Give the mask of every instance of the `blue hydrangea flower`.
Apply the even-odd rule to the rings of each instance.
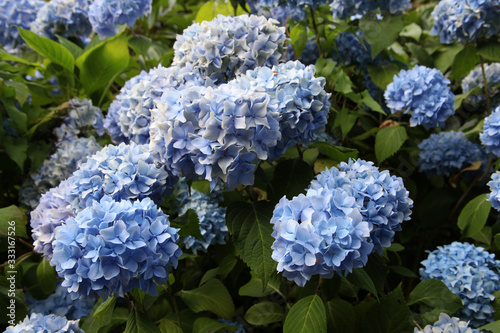
[[[500,29],[500,23],[498,19],[500,15],[500,0],[494,0],[488,1],[480,0],[441,0],[431,13],[434,20],[434,25],[431,30],[431,35],[439,36],[441,43],[465,42],[474,41],[482,37],[489,37],[497,33]]]
[[[410,122],[410,126],[422,125],[427,129],[439,126],[444,126],[447,118],[455,113],[454,108],[454,104],[455,98],[449,87],[450,82],[439,70],[416,65],[413,69],[407,70],[401,70],[398,75],[394,76],[393,82],[388,85],[384,95],[386,102],[392,113],[403,112],[407,114],[411,113]]]
[[[56,186],[62,181],[69,177],[80,165],[86,162],[88,157],[101,150],[102,148],[96,141],[94,137],[85,138],[83,137],[59,142],[56,148],[56,152],[50,156],[50,158],[44,161],[41,168],[36,172],[31,174],[29,178],[24,182],[20,190],[20,201],[23,205],[34,209],[38,203],[38,200],[43,193]],[[32,196],[34,190],[36,197]]]
[[[212,21],[204,21],[200,24],[196,23],[185,29],[182,35],[178,35],[174,47],[175,54],[172,65],[183,67],[190,62],[194,69],[199,69],[204,77],[214,77],[218,79],[219,83],[226,82],[239,74],[244,74],[247,70],[262,66],[271,67],[278,64],[283,52],[284,43],[286,39],[285,28],[276,26],[276,21],[261,16],[245,15],[234,17],[220,15]]]
[[[487,196],[487,200],[491,202],[493,208],[500,211],[500,171],[496,171],[498,172],[493,173],[491,177],[491,181],[486,184],[490,187],[490,192]]]
[[[44,255],[50,261],[53,251],[53,244],[56,228],[64,223],[68,218],[73,217],[75,213],[66,198],[71,184],[66,180],[60,183],[59,186],[53,188],[41,196],[39,205],[30,213],[31,218],[30,222],[32,230],[32,237],[34,241],[34,250]]]
[[[31,27],[32,31],[39,35],[50,39],[57,40],[56,34],[66,38],[73,37],[78,37],[83,40],[87,38],[93,30],[88,19],[88,10],[91,0],[51,0],[44,5],[38,12],[37,17]]]
[[[101,39],[114,36],[118,33],[118,25],[124,25],[133,26],[138,18],[150,14],[152,7],[152,0],[95,0],[89,7],[88,13],[90,22],[94,31],[98,34]]]
[[[198,71],[193,71],[189,63],[186,67],[182,68],[175,66],[167,68],[160,66],[147,72],[143,71],[138,75],[127,81],[109,108],[107,117],[104,122],[104,126],[108,131],[113,141],[118,144],[123,142],[127,143],[132,141],[138,144],[144,144],[149,143],[149,128],[151,120],[151,109],[155,107],[155,99],[159,98],[165,89],[178,89],[185,86],[212,85],[213,83],[209,80],[203,80],[200,76]]]
[[[171,187],[176,180],[172,177],[162,168],[157,166],[146,145],[137,145],[132,142],[128,145],[122,143],[118,146],[109,145],[92,156],[74,172],[72,176],[68,179],[71,184],[67,197],[73,208],[78,210],[91,206],[94,200],[100,200],[105,194],[118,201],[123,200],[142,199],[148,197],[159,200],[169,185]]]
[[[86,317],[89,315],[96,301],[96,297],[91,297],[83,298],[77,301],[72,300],[66,288],[61,285],[61,280],[58,280],[55,292],[45,299],[41,300],[36,299],[28,293],[25,296],[25,303],[30,312],[45,315],[53,314],[57,316],[65,317],[70,320],[74,320]]]
[[[494,109],[491,115],[485,118],[483,130],[480,135],[480,139],[487,152],[491,153],[497,157],[500,157],[500,105]]]
[[[225,319],[219,319],[218,321],[225,324],[233,326],[236,328],[233,333],[246,333],[246,332],[243,326],[239,323],[234,321],[230,321]],[[228,332],[226,329],[225,332]]]
[[[99,201],[95,200],[92,205],[81,211],[73,218],[69,218],[66,223],[57,228],[54,243],[54,250],[51,264],[55,266],[58,275],[64,279],[62,286],[67,288],[73,299],[89,296],[94,292],[103,296],[116,295],[123,297],[125,293],[137,287],[152,295],[157,295],[157,284],[162,285],[168,281],[170,267],[177,267],[178,257],[183,253],[178,246],[178,229],[171,228],[168,218],[149,198],[134,202],[127,200],[117,202],[105,194]]]
[[[0,0],[0,44],[4,50],[6,50],[10,52],[15,50],[20,45],[24,43],[16,26],[26,30],[30,30],[32,22],[35,21],[38,12],[45,3],[43,0]]]
[[[290,18],[297,21],[301,21],[305,20],[306,16],[306,11],[302,8],[289,6],[288,2],[281,5],[272,4],[272,6],[269,6],[265,3],[268,1],[251,0],[246,2],[250,7],[252,13],[257,15],[264,16],[269,19],[274,19],[278,21],[281,26],[286,26],[286,21]]]
[[[197,191],[193,189],[189,189],[186,182],[179,182],[176,187],[175,195],[179,209],[179,215],[183,215],[190,209],[195,210],[199,220],[200,232],[203,238],[197,238],[190,236],[184,237],[184,244],[186,249],[191,249],[195,255],[198,251],[207,252],[208,246],[216,244],[226,244],[226,240],[229,235],[227,227],[225,224],[225,218],[226,208],[219,206],[223,192],[218,188],[214,190],[208,195]]]
[[[350,32],[343,32],[339,34],[337,38],[335,38],[337,52],[333,56],[334,60],[344,64],[351,65],[360,65],[365,68],[367,64],[372,62],[371,52],[371,48],[369,44],[365,41],[363,37],[362,31],[358,32],[359,37],[354,34]]]
[[[492,105],[496,105],[500,104],[500,63],[493,63],[491,64],[484,64],[486,81],[489,94],[492,101]],[[481,66],[479,65],[473,70],[463,79],[461,84],[463,93],[466,93],[477,87],[484,88],[484,80]],[[464,102],[469,106],[476,109],[484,108],[486,105],[486,98],[482,95],[475,94],[473,95],[469,95]]]
[[[64,317],[57,316],[53,314],[45,315],[34,313],[26,317],[23,321],[14,326],[9,326],[4,333],[33,333],[37,332],[58,333],[85,333],[80,327],[79,329],[78,320],[68,320]]]
[[[379,10],[384,14],[396,15],[399,14],[405,10],[411,8],[410,0],[333,0],[330,4],[330,8],[333,13],[333,18],[343,20],[355,15],[364,15]]]
[[[270,159],[275,161],[289,148],[299,143],[306,145],[317,139],[316,133],[322,130],[326,124],[331,104],[328,99],[331,95],[324,90],[326,82],[323,77],[316,78],[314,65],[306,66],[298,61],[291,61],[271,68],[263,67],[255,69],[236,79],[243,87],[268,94],[271,98],[270,103],[278,106],[281,137],[276,146],[271,150]]]
[[[91,132],[95,132],[99,136],[104,135],[104,128],[103,124],[104,118],[101,110],[97,107],[93,106],[91,101],[87,99],[72,98],[69,102],[68,114],[63,119],[63,124],[55,129],[53,130],[59,141],[77,138],[82,133],[87,135]]]
[[[464,308],[459,310],[456,314],[461,320],[470,320],[471,327],[479,327],[489,322],[494,321],[494,310],[491,303],[495,298],[492,294],[500,289],[500,261],[494,259],[495,255],[487,252],[481,247],[477,247],[468,243],[453,242],[451,245],[439,246],[437,250],[430,252],[428,258],[420,263],[425,267],[420,269],[421,280],[436,279],[443,281],[448,288],[462,299]]]
[[[417,328],[414,329],[414,333],[480,333],[480,330],[473,329],[469,327],[469,322],[463,321],[456,317],[451,317],[444,313],[440,313],[439,320],[432,325],[426,325],[421,331]]]
[[[420,150],[419,157],[420,172],[424,172],[430,177],[436,175],[449,177],[477,161],[486,162],[488,158],[481,146],[470,141],[466,138],[463,132],[449,131],[451,132],[442,132],[438,134],[433,134],[428,138],[422,141],[418,146]]]

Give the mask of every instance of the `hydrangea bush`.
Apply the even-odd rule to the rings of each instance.
[[[500,161],[498,48],[499,42],[499,0],[432,0],[226,1],[100,0],[0,1],[0,189],[0,298],[5,309],[0,317],[0,331],[15,332],[282,332],[286,333],[333,332],[498,332],[500,283],[499,264]]]

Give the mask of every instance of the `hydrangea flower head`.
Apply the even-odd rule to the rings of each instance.
[[[430,33],[440,37],[441,43],[465,42],[474,41],[482,37],[489,37],[497,33],[500,29],[500,22],[497,20],[500,15],[500,0],[485,1],[479,0],[441,0],[431,13],[434,20],[434,25]]]
[[[35,21],[38,12],[45,3],[43,0],[0,0],[0,45],[6,50],[13,50],[17,48],[17,46],[24,43],[16,26],[26,30],[30,30],[32,22]]]
[[[269,19],[273,19],[278,21],[281,26],[286,26],[286,20],[290,18],[296,21],[303,21],[306,17],[307,12],[303,10],[303,8],[289,6],[287,2],[279,5],[268,1],[251,0],[246,2],[251,9],[252,13],[257,15],[264,16]]]
[[[89,296],[94,292],[100,295],[118,295],[123,297],[125,293],[137,287],[152,295],[157,295],[157,284],[165,284],[168,280],[170,267],[177,267],[178,258],[182,253],[177,244],[179,238],[177,229],[171,228],[168,218],[149,198],[134,202],[127,200],[117,202],[105,194],[99,201],[95,200],[92,205],[81,211],[73,218],[69,218],[66,223],[56,229],[56,236],[51,264],[55,265],[58,275],[64,279],[62,286],[67,287],[73,299]]]
[[[55,292],[45,299],[41,300],[36,299],[28,293],[25,296],[25,303],[30,312],[45,315],[54,314],[57,316],[65,317],[70,320],[74,320],[86,317],[89,315],[96,301],[95,297],[82,298],[76,302],[72,300],[66,288],[61,285],[61,280],[58,280]]]
[[[455,98],[449,87],[450,82],[439,70],[416,65],[413,69],[407,70],[401,70],[399,74],[394,76],[393,82],[388,85],[384,95],[386,102],[392,113],[403,112],[407,114],[411,113],[410,122],[410,126],[422,125],[427,129],[439,126],[444,126],[447,118],[455,113],[454,106]]]
[[[152,0],[95,0],[89,7],[88,13],[90,22],[94,31],[98,34],[101,39],[114,36],[118,33],[118,25],[122,25],[126,24],[130,27],[134,25],[137,19],[142,16],[149,14],[152,8]]]
[[[419,157],[420,172],[424,172],[430,177],[437,175],[447,177],[478,161],[487,161],[487,157],[481,146],[470,141],[466,138],[463,132],[449,131],[451,132],[442,132],[438,134],[433,134],[428,138],[422,141],[418,146],[420,150]]]
[[[330,9],[332,10],[334,19],[339,19],[343,20],[355,15],[364,15],[379,10],[383,13],[394,15],[399,14],[405,10],[411,8],[410,0],[334,0],[330,2]]]
[[[456,317],[451,317],[444,313],[440,313],[439,320],[432,325],[428,325],[424,327],[424,329],[420,330],[417,328],[414,329],[414,333],[480,333],[480,330],[473,329],[469,327],[469,322],[463,321]]]
[[[6,329],[4,333],[32,333],[39,332],[62,333],[86,333],[81,329],[80,329],[78,324],[78,320],[68,320],[64,317],[57,316],[53,314],[43,316],[45,315],[34,313],[27,317],[21,322],[14,326],[10,326]]]
[[[494,310],[491,303],[495,298],[492,294],[500,289],[500,261],[494,259],[495,255],[489,253],[482,248],[467,243],[453,242],[451,245],[439,246],[437,250],[430,252],[428,258],[422,261],[423,268],[420,269],[421,280],[434,279],[441,280],[454,294],[459,296],[462,300],[464,308],[459,310],[456,315],[463,320],[469,320],[472,327],[479,327],[494,320]]]
[[[485,147],[487,152],[492,154],[497,157],[500,157],[500,105],[494,109],[491,115],[485,118],[483,130],[480,135],[481,142]]]
[[[487,196],[487,200],[491,202],[493,208],[500,211],[500,172],[498,171],[494,173],[493,173],[490,180],[487,185],[488,185],[490,189],[490,193]]]
[[[92,28],[88,18],[88,10],[91,0],[51,0],[44,5],[39,11],[36,18],[31,27],[32,31],[39,35],[50,39],[57,40],[56,34],[66,38],[73,37],[78,37],[84,39],[90,35]]]
[[[71,186],[68,192],[67,198],[74,208],[78,210],[91,206],[94,200],[100,200],[105,194],[118,201],[123,200],[142,199],[148,197],[159,199],[170,183],[176,181],[162,168],[157,166],[146,145],[137,145],[132,142],[128,145],[122,143],[118,146],[110,145],[88,158],[87,162],[81,165],[69,179]]]
[[[491,64],[484,64],[485,74],[488,91],[492,100],[492,105],[498,105],[500,101],[500,63],[493,63]],[[477,87],[484,88],[484,80],[481,65],[479,65],[473,70],[463,79],[461,84],[463,93],[467,93]],[[472,106],[476,108],[480,108],[485,100],[485,96],[474,94],[476,95],[469,95],[465,101]]]
[[[204,21],[200,24],[196,23],[185,29],[182,35],[178,35],[174,47],[175,53],[172,65],[183,67],[190,62],[194,69],[199,69],[204,77],[217,77],[220,83],[225,82],[246,71],[261,66],[271,67],[278,64],[284,49],[283,48],[286,39],[285,28],[276,26],[276,21],[261,16],[245,15],[234,17],[220,15],[211,21]]]
[[[334,59],[342,63],[350,65],[357,64],[366,67],[366,64],[372,62],[371,52],[371,48],[369,44],[365,41],[363,37],[363,33],[360,31],[357,36],[351,32],[341,32],[335,40],[337,48],[337,53],[334,54]]]
[[[104,118],[101,110],[97,107],[93,106],[91,101],[87,99],[72,98],[69,102],[69,110],[67,115],[63,119],[63,124],[55,129],[53,130],[59,141],[77,138],[80,134],[88,134],[90,132],[95,132],[98,136],[102,136],[104,133],[104,128],[103,124]]]

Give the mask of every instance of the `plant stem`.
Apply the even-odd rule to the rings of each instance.
[[[311,15],[313,27],[313,29],[315,32],[316,37],[316,41],[318,48],[318,52],[319,50],[320,57],[323,57],[323,53],[321,47],[318,31],[315,19],[313,7],[309,6],[310,8]]]
[[[485,71],[484,60],[482,56],[480,56],[481,66],[483,81],[483,86],[485,95],[487,102],[487,114],[490,114],[491,112],[491,97],[489,93],[489,89],[488,88],[486,75]]]

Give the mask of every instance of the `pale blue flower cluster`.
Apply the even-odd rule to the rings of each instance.
[[[177,204],[179,208],[179,215],[183,215],[190,209],[195,210],[198,216],[200,232],[203,238],[196,238],[192,236],[185,237],[183,241],[186,249],[190,249],[196,255],[198,251],[207,252],[209,245],[222,244],[226,244],[226,239],[230,236],[225,222],[226,207],[218,206],[223,192],[218,188],[214,189],[209,195],[188,188],[187,183],[183,182],[179,182],[176,186],[175,195],[177,199]]]
[[[478,161],[484,162],[488,160],[485,152],[479,145],[472,142],[467,139],[463,132],[449,131],[451,132],[442,132],[438,134],[433,134],[428,138],[422,141],[418,146],[420,150],[419,157],[420,172],[424,172],[430,177],[437,175],[447,177],[458,172],[468,166]]]
[[[88,13],[90,22],[94,31],[98,34],[101,39],[114,36],[118,33],[118,25],[124,25],[133,26],[138,18],[150,14],[152,7],[152,0],[95,0],[89,7]]]
[[[351,65],[360,65],[365,69],[367,64],[372,62],[371,52],[371,48],[369,44],[364,40],[362,32],[359,32],[357,36],[351,32],[341,32],[335,40],[337,52],[333,55],[334,60],[344,64]]]
[[[77,301],[72,300],[66,288],[61,285],[61,280],[58,280],[55,292],[45,299],[41,300],[36,299],[28,293],[25,296],[25,304],[30,312],[45,315],[53,314],[57,316],[65,317],[70,320],[74,320],[86,317],[89,315],[96,301],[94,296],[80,299]]]
[[[36,333],[40,332],[55,333],[85,333],[80,327],[79,329],[78,320],[68,320],[64,317],[57,316],[52,314],[50,315],[45,315],[34,313],[27,317],[21,322],[14,326],[9,326],[4,333]]]
[[[417,328],[414,329],[414,333],[480,333],[480,330],[476,329],[469,328],[469,322],[465,321],[460,321],[460,319],[456,317],[451,317],[445,313],[440,313],[439,320],[432,325],[426,325],[421,331]]]
[[[500,29],[500,22],[498,18],[500,15],[500,0],[441,0],[431,13],[434,20],[434,25],[431,30],[431,35],[439,36],[441,43],[465,42],[474,41],[482,37],[490,37],[497,33]]]
[[[494,63],[490,64],[484,64],[484,68],[487,86],[490,94],[492,96],[496,93],[499,88],[500,80],[500,63]],[[462,93],[466,93],[477,87],[484,88],[484,81],[482,69],[481,65],[478,65],[461,81]]]
[[[39,11],[36,19],[31,26],[32,31],[39,35],[50,39],[57,40],[56,35],[67,38],[74,37],[78,37],[84,40],[91,34],[92,28],[88,18],[88,11],[89,5],[93,2],[90,0],[51,0],[44,5]]]
[[[420,269],[421,280],[436,279],[443,281],[448,288],[462,299],[464,308],[459,310],[456,314],[461,320],[470,320],[471,327],[478,327],[494,320],[494,310],[491,303],[496,298],[493,294],[500,289],[500,261],[494,259],[495,255],[487,252],[481,247],[477,247],[468,243],[453,242],[451,245],[439,246],[437,250],[430,252],[428,258],[421,263],[424,267]]]
[[[62,141],[57,144],[55,153],[50,156],[50,158],[44,161],[41,168],[36,172],[31,174],[29,178],[24,182],[20,190],[19,200],[25,206],[34,209],[38,204],[38,200],[43,193],[56,186],[62,181],[69,177],[80,165],[86,162],[88,157],[101,150],[102,148],[96,141],[94,137],[87,138],[83,137],[79,138],[75,138]]]
[[[191,64],[187,64],[184,68],[174,66],[166,68],[160,65],[156,68],[152,69],[148,72],[143,71],[138,75],[127,81],[116,98],[110,106],[108,113],[104,122],[104,126],[108,131],[113,141],[118,144],[123,142],[127,143],[132,141],[138,144],[144,144],[149,143],[149,128],[151,120],[151,109],[155,107],[155,100],[162,96],[164,90],[171,89],[178,89],[185,86],[212,85],[211,80],[203,80],[196,69],[193,72]]]
[[[81,165],[77,171],[68,179],[71,185],[67,195],[67,200],[71,203],[73,208],[79,210],[91,206],[95,200],[99,200],[106,195],[118,201],[124,200],[141,199],[148,197],[159,200],[167,188],[174,180],[162,167],[157,167],[147,145],[137,145],[132,142],[128,145],[123,143],[118,146],[110,145],[88,158],[87,162]]]
[[[439,126],[444,126],[447,118],[455,113],[454,109],[455,95],[450,91],[449,82],[439,70],[418,65],[409,70],[401,70],[398,75],[394,76],[393,82],[388,85],[384,95],[386,102],[392,113],[403,112],[407,114],[411,113],[410,122],[410,126],[422,125],[427,129]]]
[[[341,273],[351,272],[355,268],[363,267],[374,248],[380,251],[391,244],[395,231],[400,230],[402,221],[409,220],[413,203],[409,197],[401,179],[390,175],[388,171],[379,171],[372,163],[361,160],[352,161],[348,163],[341,163],[338,168],[326,169],[313,180],[305,195],[301,194],[290,201],[284,196],[275,208],[271,221],[274,230],[272,235],[275,239],[272,258],[279,263],[277,268],[287,279],[295,281],[299,286],[304,286],[311,276],[318,274],[326,278],[332,277],[334,272]]]
[[[24,43],[16,26],[26,30],[30,30],[32,22],[35,21],[38,12],[45,3],[43,0],[0,0],[0,44],[4,50],[6,50],[10,52],[15,50],[20,45]]]
[[[330,95],[323,89],[327,81],[322,77],[316,78],[314,65],[306,66],[298,61],[290,61],[272,68],[262,67],[248,72],[237,79],[242,87],[258,92],[264,92],[270,96],[270,104],[277,105],[281,137],[271,150],[269,158],[273,161],[277,159],[289,148],[299,144],[308,144],[317,139],[316,133],[324,128],[327,122],[330,105],[329,99]]]
[[[101,110],[97,107],[93,106],[91,100],[87,99],[74,98],[67,103],[69,103],[68,114],[62,118],[63,124],[55,129],[54,128],[54,133],[59,141],[74,139],[82,135],[88,136],[89,134],[94,133],[100,136],[104,135],[104,128],[103,124],[104,118]]]
[[[496,171],[498,172],[493,173],[490,180],[487,185],[488,185],[490,189],[490,193],[487,196],[487,200],[491,202],[493,208],[500,211],[500,171]]]
[[[211,77],[218,80],[219,84],[233,79],[236,75],[245,73],[249,69],[253,69],[260,66],[271,67],[278,64],[283,52],[286,38],[285,28],[276,26],[276,21],[262,16],[248,15],[243,15],[235,17],[219,15],[213,21],[204,21],[200,24],[196,23],[185,29],[182,35],[178,35],[174,47],[175,53],[173,61],[174,66],[184,67],[188,64],[192,64],[193,69],[199,69],[204,78]]]
[[[95,200],[86,208],[78,213],[74,218],[70,218],[61,226],[56,229],[56,235],[53,243],[54,249],[51,264],[55,265],[58,275],[64,278],[62,285],[67,288],[73,299],[89,296],[95,291],[99,295],[118,295],[123,297],[125,293],[137,287],[152,295],[158,295],[156,283],[160,285],[165,284],[168,280],[170,267],[177,267],[178,257],[183,253],[178,246],[178,229],[171,228],[168,218],[149,198],[133,202],[129,200],[117,201],[105,194],[99,201]]]
[[[399,14],[405,10],[411,8],[410,0],[333,0],[330,4],[330,9],[332,10],[334,19],[339,19],[343,20],[355,15],[366,15],[364,14],[375,12],[379,10],[384,14],[389,14],[394,15]]]
[[[483,130],[480,135],[480,139],[487,152],[492,154],[497,157],[500,157],[500,105],[493,110],[492,114],[485,118]]]

